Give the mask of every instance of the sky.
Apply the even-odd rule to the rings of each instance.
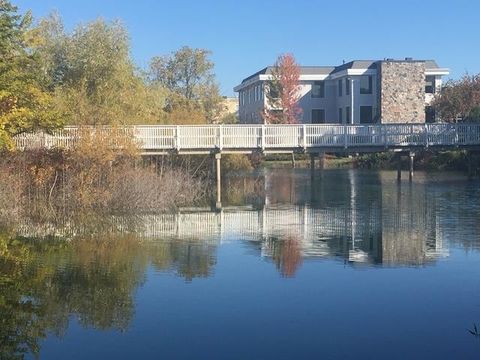
[[[239,84],[242,79],[267,66],[273,64],[279,55],[286,52],[292,53],[300,65],[338,65],[345,61],[355,60],[394,58],[435,59],[439,65],[450,69],[450,78],[458,78],[467,73],[480,73],[480,29],[479,25],[480,1],[412,0],[395,1],[385,0],[351,0],[335,1],[305,0],[135,0],[11,0],[22,12],[31,9],[36,19],[55,11],[61,15],[67,30],[71,31],[78,23],[86,23],[100,17],[110,21],[120,19],[129,31],[132,55],[137,65],[145,69],[153,56],[171,53],[184,45],[212,50],[211,60],[215,63],[215,73],[223,95],[234,96],[233,87]]]

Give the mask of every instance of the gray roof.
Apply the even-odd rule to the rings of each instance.
[[[377,64],[378,60],[354,60],[336,67],[332,73],[335,73],[343,70],[350,69],[370,69],[377,68]]]
[[[335,68],[336,67],[330,66],[300,66],[300,74],[317,75],[327,75],[331,73]],[[274,67],[275,66],[268,66],[242,80],[242,84],[253,78],[259,75],[271,74]]]
[[[428,69],[438,69],[439,67],[435,60],[425,60],[425,68]]]
[[[383,60],[354,60],[338,66],[300,66],[300,74],[307,75],[327,75],[339,72],[343,70],[352,69],[376,69],[378,62]],[[440,69],[435,60],[414,60],[406,58],[407,59],[393,60],[391,61],[416,61],[425,62],[425,67],[427,70]],[[268,66],[242,80],[242,84],[255,77],[259,75],[271,74],[273,66]]]

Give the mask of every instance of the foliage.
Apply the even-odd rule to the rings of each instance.
[[[461,79],[448,81],[440,93],[436,98],[434,102],[434,106],[440,117],[443,121],[456,122],[457,120],[466,121],[480,121],[480,74],[474,75],[465,74]]]
[[[247,155],[239,154],[227,154],[222,157],[222,169],[224,173],[242,171],[249,171],[254,170]]]
[[[0,0],[0,149],[13,147],[12,137],[17,134],[38,129],[49,130],[60,126],[62,122],[58,112],[54,108],[52,98],[40,82],[40,68],[34,53],[30,52],[29,41],[29,30],[31,22],[31,14],[19,15],[16,7],[6,0]]]
[[[266,82],[266,94],[268,105],[264,110],[262,114],[265,123],[278,124],[291,124],[298,123],[302,110],[298,103],[299,97],[299,85],[300,69],[292,54],[287,53],[279,56],[272,70],[271,79]]]
[[[478,174],[480,171],[480,157],[474,152],[469,152],[465,150],[455,150],[453,151],[425,151],[417,152],[415,156],[415,167],[417,168],[436,171],[441,170],[460,171],[467,172],[470,165],[472,174]],[[397,167],[398,157],[395,153],[384,152],[384,153],[358,155],[355,160],[355,165],[362,168],[387,169],[394,169]],[[402,166],[405,170],[408,166],[405,158]]]
[[[41,20],[34,30],[37,39],[35,49],[43,69],[45,83],[54,94],[56,108],[67,115],[69,123],[78,125],[93,124],[128,124],[137,123],[150,124],[163,122],[166,91],[161,88],[149,86],[142,75],[138,72],[131,59],[128,35],[123,25],[117,21],[109,23],[101,19],[82,25],[77,26],[71,34],[65,33],[61,18],[54,14],[49,17]]]
[[[207,116],[202,105],[198,102],[194,100],[190,100],[185,98],[181,95],[176,93],[170,93],[164,109],[166,112],[165,118],[167,123],[172,124],[189,124],[193,125],[198,124],[203,124],[207,123]]]
[[[81,130],[80,140],[77,142],[73,151],[67,153],[65,161],[66,170],[69,174],[67,181],[68,193],[76,193],[73,199],[78,207],[84,208],[99,207],[107,207],[112,196],[111,187],[113,180],[113,174],[112,167],[116,165],[135,161],[138,155],[138,150],[136,144],[130,140],[129,134],[125,134],[119,129],[113,129],[113,134],[109,131],[102,131],[102,129],[97,129],[94,133],[87,128]]]
[[[41,20],[32,28],[32,14],[18,15],[16,7],[6,0],[0,0],[0,148],[11,148],[13,143],[11,139],[16,134],[39,129],[52,130],[66,123],[78,125],[117,124],[194,124],[219,121],[223,109],[218,87],[214,79],[213,64],[209,58],[211,53],[207,50],[184,47],[169,55],[153,58],[149,72],[144,72],[135,66],[131,57],[128,32],[120,21],[108,22],[102,19],[79,25],[71,32],[66,32],[60,16],[56,12]]]
[[[11,216],[15,217],[21,215],[23,211],[23,205],[25,202],[25,197],[24,190],[26,186],[26,181],[24,172],[7,163],[3,160],[0,166],[0,189],[2,189],[0,192],[0,218]],[[0,156],[5,158],[4,155],[0,154]]]
[[[50,150],[24,153],[14,152],[0,162],[0,217],[10,221],[27,216],[34,217],[41,221],[54,219],[60,214],[90,211],[101,214],[108,213],[121,213],[157,211],[198,204],[208,198],[207,184],[198,161],[181,164],[141,164],[137,148],[126,136],[120,135],[106,139],[100,130],[96,134],[84,135],[72,151]]]
[[[224,115],[219,119],[219,123],[224,124],[235,124],[239,123],[239,121],[238,114],[234,113],[228,113]]]
[[[166,88],[170,93],[167,99],[167,110],[170,112],[175,112],[182,103],[191,106],[197,105],[202,109],[205,116],[205,120],[209,122],[214,122],[221,110],[221,103],[222,99],[219,93],[218,85],[215,83],[213,71],[214,64],[209,59],[211,52],[204,49],[192,48],[185,46],[169,55],[156,56],[151,60],[149,73],[152,83]]]
[[[381,168],[392,168],[396,165],[394,164],[395,160],[395,153],[386,152],[377,153],[367,154],[360,155],[355,158],[355,165],[362,168],[374,168],[372,169]]]

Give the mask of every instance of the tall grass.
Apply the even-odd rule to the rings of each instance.
[[[194,204],[206,196],[207,188],[204,177],[200,176],[196,168],[187,166],[179,167],[172,163],[162,165],[161,170],[157,166],[147,165],[142,162],[135,144],[130,142],[126,137],[118,137],[112,147],[112,138],[107,138],[100,132],[96,134],[89,132],[82,136],[80,140],[71,151],[53,150],[43,150],[24,152],[4,152],[0,158],[0,216],[4,218],[13,218],[25,215],[43,218],[62,213],[76,212],[85,210],[103,212],[156,211]]]

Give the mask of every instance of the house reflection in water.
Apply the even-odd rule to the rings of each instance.
[[[262,257],[271,258],[283,276],[292,276],[303,261],[312,258],[335,258],[353,264],[359,263],[389,266],[417,266],[427,264],[439,257],[448,255],[448,250],[444,246],[438,224],[435,198],[421,181],[413,184],[397,184],[393,173],[370,173],[366,176],[358,171],[338,171],[325,176],[312,185],[307,172],[304,177],[285,174],[286,180],[281,182],[281,175],[272,172],[260,178],[252,178],[249,182],[242,178],[241,183],[251,201],[253,192],[258,191],[259,183],[263,182],[264,196],[255,202],[255,206],[242,206],[226,207],[219,211],[192,209],[169,215],[158,215],[144,218],[145,236],[150,237],[167,236],[181,238],[197,238],[212,244],[242,240],[249,243]],[[238,193],[239,186],[233,186]]]
[[[437,214],[436,197],[429,193],[426,184],[421,182],[397,184],[393,172],[365,172],[353,171],[328,171],[313,184],[307,171],[303,175],[271,171],[260,177],[242,178],[230,180],[230,187],[235,189],[235,206],[228,206],[219,211],[203,208],[183,209],[176,213],[136,216],[133,229],[129,218],[115,217],[112,221],[113,231],[134,233],[142,239],[168,240],[172,245],[169,252],[175,258],[171,261],[178,265],[178,272],[188,280],[198,276],[209,276],[211,268],[215,263],[217,245],[227,242],[238,241],[246,242],[261,256],[274,262],[282,275],[286,277],[293,276],[302,263],[310,258],[334,258],[350,264],[365,264],[391,266],[418,266],[427,264],[449,254],[443,243]],[[242,205],[242,196],[246,197],[251,205]],[[206,258],[201,261],[202,253]]]

